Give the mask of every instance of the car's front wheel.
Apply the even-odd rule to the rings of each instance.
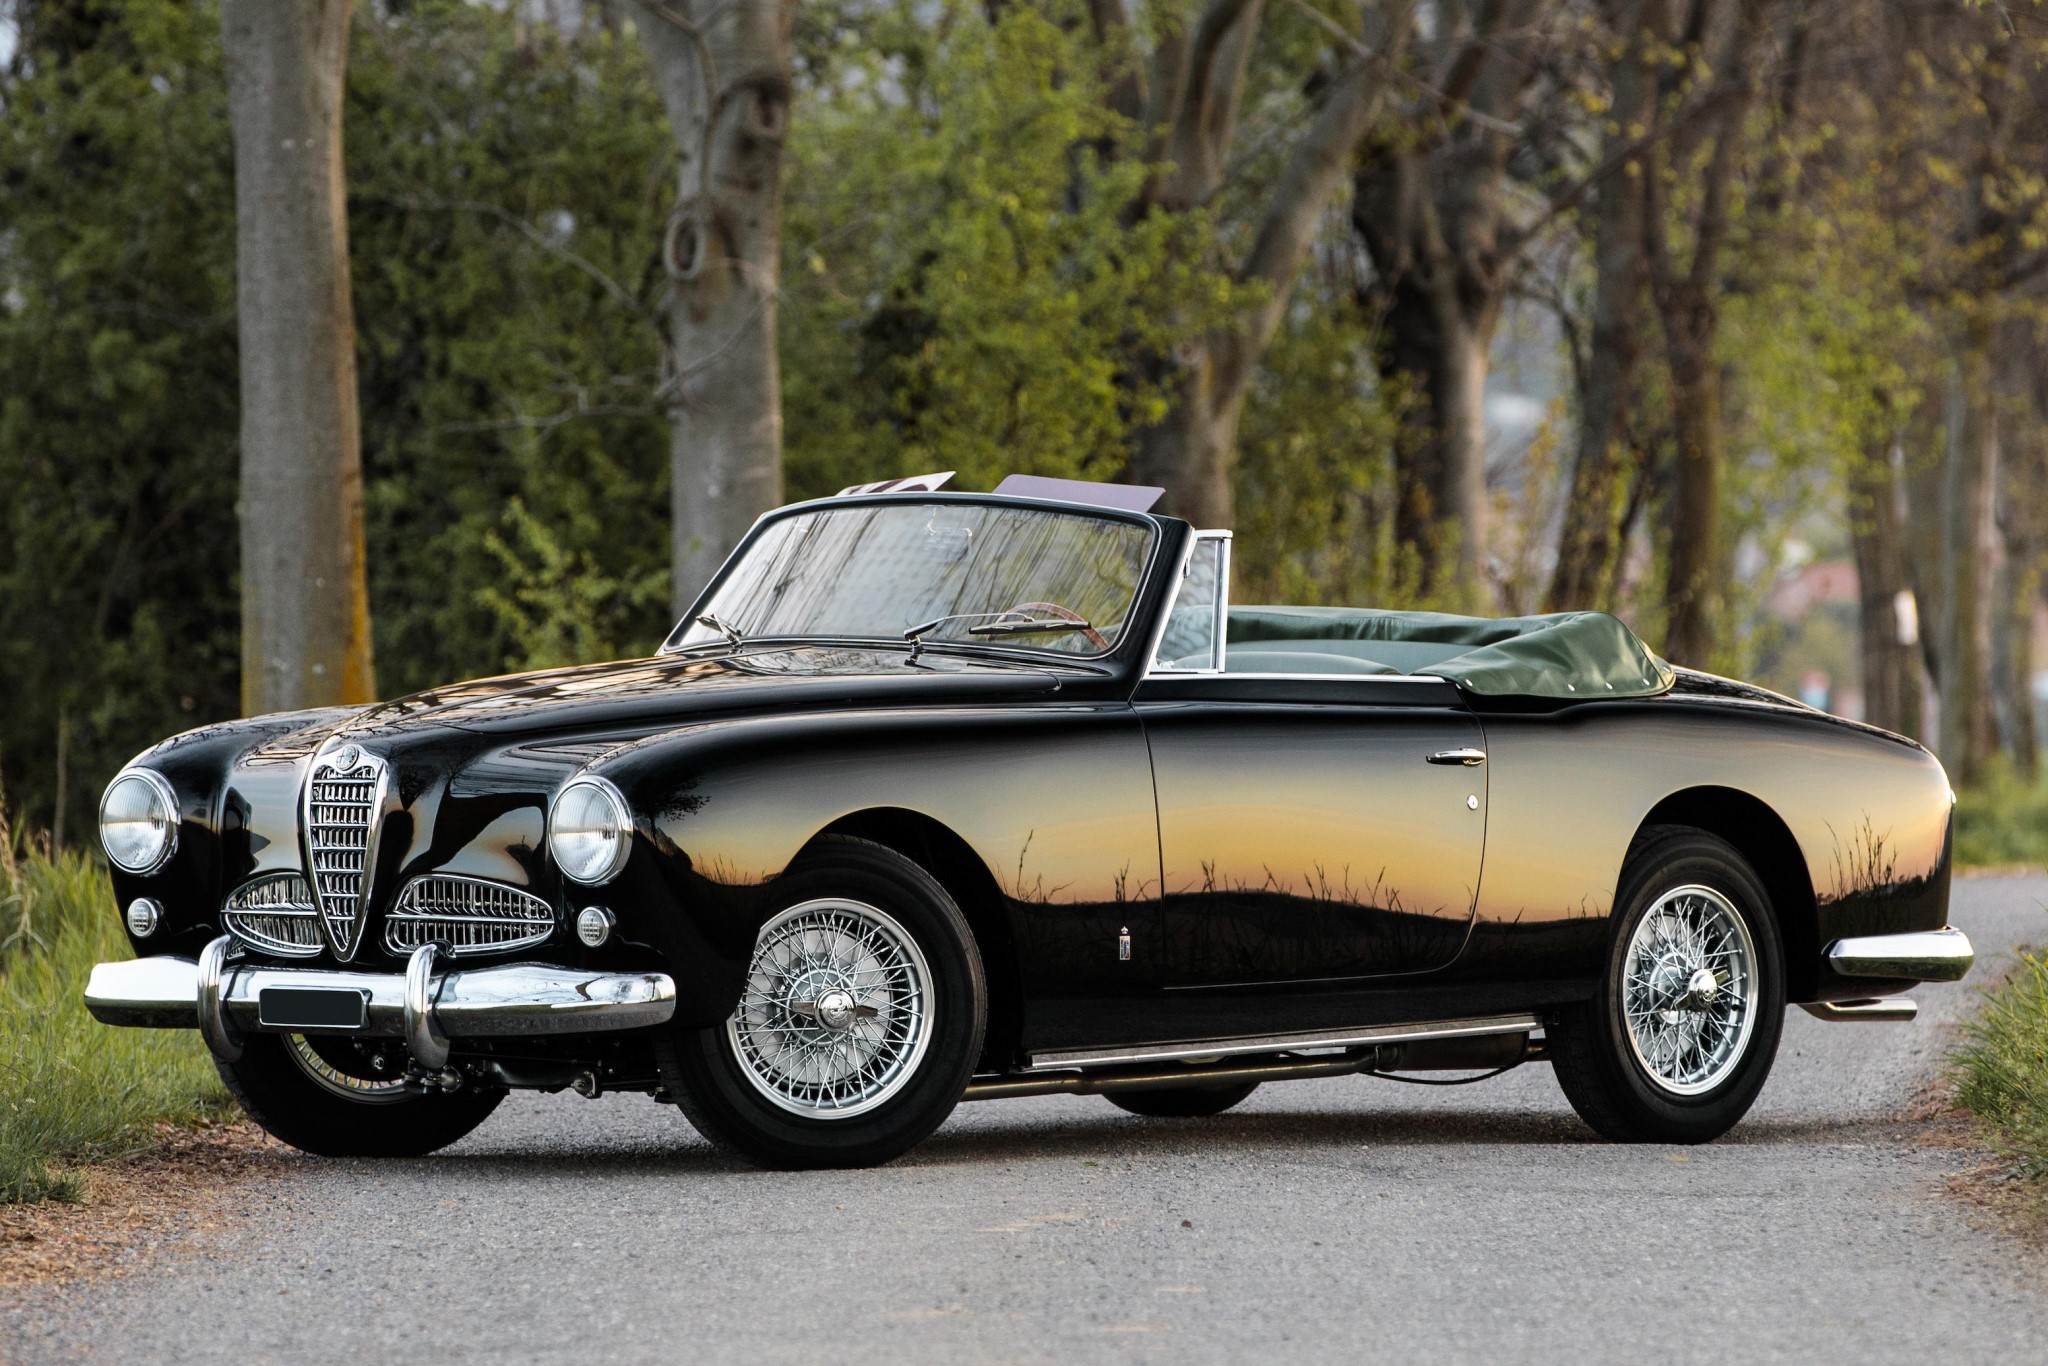
[[[1751,866],[1733,846],[1713,834],[1691,828],[1661,827],[1644,833],[1625,866],[1616,905],[1616,921],[1605,970],[1593,999],[1550,1020],[1547,1040],[1558,1079],[1573,1108],[1600,1134],[1615,1141],[1707,1142],[1726,1132],[1746,1114],[1769,1074],[1780,1037],[1785,1001],[1782,955],[1769,897]]]
[[[473,1131],[491,1115],[506,1093],[501,1089],[466,1088],[452,1093],[419,1093],[393,1074],[403,1065],[377,1070],[372,1061],[383,1061],[348,1039],[325,1036],[258,1034],[245,1039],[239,1060],[215,1063],[221,1077],[244,1111],[273,1137],[304,1151],[327,1157],[416,1157],[444,1148]]]
[[[982,1048],[987,993],[980,957],[966,920],[946,890],[920,866],[886,847],[856,838],[824,839],[777,882],[777,907],[760,930],[737,1011],[722,1025],[670,1034],[659,1051],[666,1080],[685,1116],[714,1145],[761,1165],[780,1168],[856,1167],[889,1161],[932,1133],[958,1103]]]

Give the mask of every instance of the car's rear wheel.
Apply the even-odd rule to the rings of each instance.
[[[777,907],[760,930],[737,1011],[724,1024],[668,1035],[659,1051],[666,1080],[684,1114],[714,1145],[761,1165],[783,1168],[854,1167],[889,1161],[923,1139],[947,1117],[964,1091],[982,1047],[987,992],[980,957],[966,920],[944,888],[914,861],[870,841],[835,837],[822,841],[777,882]]]
[[[1596,1131],[1615,1141],[1707,1142],[1728,1131],[1748,1112],[1771,1069],[1780,1035],[1785,1001],[1782,953],[1769,896],[1752,868],[1734,847],[1716,836],[1691,828],[1657,827],[1643,834],[1624,868],[1608,960],[1594,998],[1548,1022],[1549,1047],[1559,1081],[1572,1106]]]
[[[1247,1099],[1258,1087],[1257,1081],[1236,1084],[1180,1087],[1170,1089],[1111,1092],[1105,1096],[1113,1105],[1135,1115],[1160,1118],[1202,1118],[1221,1114]]]
[[[215,1064],[223,1080],[245,1112],[273,1137],[304,1151],[328,1157],[415,1157],[449,1146],[481,1125],[504,1098],[504,1090],[469,1087],[450,1093],[422,1093],[408,1088],[395,1074],[403,1060],[380,1071],[371,1065],[374,1055],[347,1039],[324,1036],[257,1034],[245,1039],[239,1060]]]

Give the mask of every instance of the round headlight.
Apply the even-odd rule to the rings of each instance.
[[[166,779],[144,768],[121,773],[107,788],[99,810],[102,846],[113,865],[131,874],[146,875],[163,868],[175,851],[178,821],[177,801]]]
[[[580,777],[566,784],[556,796],[550,819],[549,836],[551,854],[564,874],[573,881],[589,884],[603,883],[616,875],[624,863],[629,847],[630,817],[623,797],[611,783],[598,777]]]

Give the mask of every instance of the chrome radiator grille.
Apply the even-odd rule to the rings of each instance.
[[[260,877],[237,888],[227,896],[222,915],[228,930],[255,948],[275,955],[298,957],[317,955],[322,943],[319,916],[308,881],[299,873],[279,873]]]
[[[548,939],[556,927],[552,910],[546,901],[523,891],[487,881],[447,875],[431,875],[414,879],[404,887],[385,923],[384,942],[389,952],[404,955],[429,942],[438,943],[455,957],[507,951],[539,944]]]
[[[384,768],[382,761],[349,744],[334,754],[324,755],[314,763],[305,797],[303,824],[310,875],[327,932],[338,956],[345,961],[355,956],[365,910],[363,899],[365,877]]]

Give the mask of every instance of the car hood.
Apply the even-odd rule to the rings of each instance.
[[[684,726],[767,713],[1001,703],[1044,697],[1099,675],[929,653],[912,665],[901,652],[802,647],[632,660],[465,682],[352,711],[310,714],[307,723],[281,732],[275,727],[231,762],[223,793],[224,870],[229,887],[252,875],[300,868],[299,809],[309,768],[320,751],[351,743],[389,768],[386,849],[396,864],[373,880],[386,892],[398,880],[429,869],[535,887],[547,878],[541,855],[547,799],[570,775],[616,747]]]

